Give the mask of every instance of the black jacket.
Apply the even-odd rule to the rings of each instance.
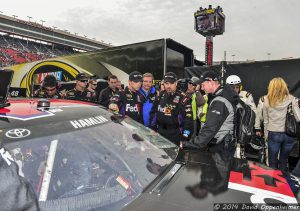
[[[239,97],[237,93],[235,93],[229,85],[225,85],[224,88],[219,88],[210,98],[210,102],[206,118],[206,122],[201,129],[198,136],[193,139],[192,143],[197,145],[201,147],[205,147],[213,145],[217,143],[221,142],[225,135],[229,133],[233,134],[234,124],[234,119],[228,119],[229,115],[233,116],[232,115],[232,111],[227,106],[232,107],[233,112],[235,113],[235,107],[239,101]],[[216,99],[216,98],[220,99],[225,98],[224,102]],[[228,129],[224,128],[224,124],[228,125]],[[230,105],[226,105],[228,101]],[[220,130],[223,125],[222,131]]]
[[[108,106],[112,97],[113,96],[114,96],[116,92],[111,89],[110,87],[107,87],[101,91],[99,97],[99,104],[100,104],[108,108]]]
[[[95,102],[96,100],[96,93],[93,91],[86,90],[82,92],[77,90],[75,88],[66,92],[66,99],[73,100],[86,101],[91,102]]]
[[[34,97],[39,98],[49,98],[60,99],[62,98],[62,94],[58,91],[57,90],[53,96],[49,96],[46,91],[42,90],[43,89],[39,89],[34,92]]]

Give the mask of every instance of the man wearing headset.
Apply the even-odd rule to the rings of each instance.
[[[255,104],[251,93],[246,91],[242,90],[242,85],[240,77],[236,75],[230,75],[226,80],[226,84],[227,84],[231,85],[234,91],[239,94],[240,99],[246,104],[249,105],[252,110],[256,113],[256,106]]]
[[[39,98],[52,98],[59,99],[63,98],[62,92],[61,94],[58,90],[58,88],[59,86],[57,81],[55,77],[56,76],[51,75],[47,75],[44,79],[41,85],[41,88],[35,91],[34,93],[34,97]]]

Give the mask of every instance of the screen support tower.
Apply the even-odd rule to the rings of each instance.
[[[211,66],[213,63],[213,37],[217,35],[221,35],[224,33],[225,29],[225,16],[221,7],[217,6],[216,8],[212,8],[211,4],[209,7],[204,9],[201,7],[194,13],[195,21],[195,31],[197,32],[206,38],[205,47],[205,61],[208,66]]]
[[[213,36],[206,36],[205,51],[205,61],[206,65],[211,66],[213,61]]]

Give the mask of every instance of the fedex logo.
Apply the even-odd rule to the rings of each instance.
[[[161,105],[158,106],[158,111],[165,113],[166,109],[166,107],[161,107]]]
[[[165,106],[167,107],[162,107],[160,104],[158,107],[158,111],[164,113],[164,115],[171,116],[172,110],[173,110],[175,106],[169,105]]]
[[[137,104],[134,106],[129,105],[131,104],[126,104],[125,112],[126,111],[135,112],[139,112],[139,110]]]

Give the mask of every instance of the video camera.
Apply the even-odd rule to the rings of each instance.
[[[179,79],[177,83],[177,89],[182,92],[186,92],[186,91],[188,87],[188,85],[189,79],[185,78],[181,79]]]

